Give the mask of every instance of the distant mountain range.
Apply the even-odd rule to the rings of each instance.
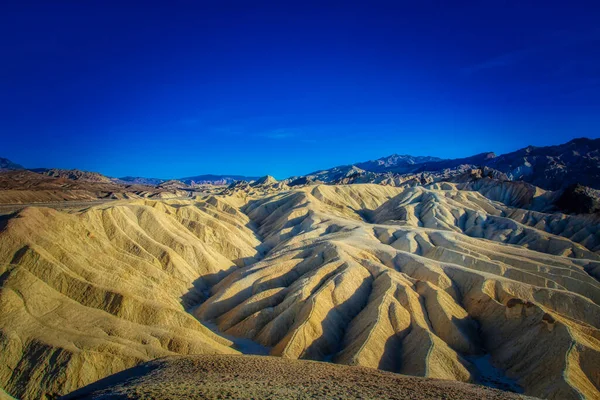
[[[137,185],[158,186],[173,180],[171,179],[136,177],[129,176],[118,178],[108,177],[97,172],[84,171],[76,169],[71,170],[54,168],[32,168],[28,169],[6,158],[0,158],[0,172],[5,171],[13,171],[26,170],[50,177],[61,178],[78,181],[104,183],[114,183],[126,185]],[[227,185],[237,181],[255,181],[261,177],[254,177],[238,175],[220,175],[207,174],[175,179],[187,185],[200,185],[204,184]]]
[[[600,330],[600,190],[571,183],[579,182],[598,187],[598,140],[578,139],[559,146],[527,148],[500,156],[489,152],[455,160],[396,155],[280,181],[268,176],[256,179],[241,176],[203,175],[168,181],[139,178],[114,179],[94,172],[53,169],[27,170],[5,159],[0,179],[0,400],[9,399],[165,398],[213,398],[224,393],[223,380],[231,380],[231,397],[277,398],[294,395],[285,386],[296,386],[301,397],[312,384],[314,397],[333,396],[327,386],[342,388],[342,396],[399,397],[399,381],[381,382],[383,372],[409,381],[406,393],[421,398],[467,399],[457,388],[465,382],[484,384],[541,398],[599,400]],[[333,372],[333,363],[358,366],[369,373],[370,392],[349,392],[355,378],[340,386],[339,377],[350,372],[341,368],[325,385],[313,369],[323,364]],[[326,362],[298,365],[291,373],[283,363],[265,372],[257,361],[307,359]],[[226,361],[244,359],[239,353],[269,354],[278,358],[255,357],[240,371]],[[519,393],[509,397],[471,385],[477,398],[524,399]],[[155,363],[122,370],[155,358],[173,361],[169,370]],[[247,390],[249,369],[261,380]],[[189,185],[200,182],[223,182],[237,180],[228,185]],[[428,381],[410,379],[407,374],[426,376]],[[568,186],[559,190],[543,190],[528,181],[547,188]],[[307,370],[303,384],[293,380]]]
[[[203,175],[181,178],[176,178],[177,181],[180,181],[187,185],[211,184],[226,185],[236,181],[251,181],[259,179],[259,177],[251,177],[239,175],[218,175],[207,174]],[[170,180],[168,179],[133,177],[128,176],[120,178],[116,180],[129,184],[142,184],[146,185],[157,186]]]
[[[548,190],[562,189],[576,183],[600,190],[600,139],[578,138],[561,145],[542,147],[529,146],[516,151],[498,156],[491,152],[478,154],[470,157],[455,159],[441,159],[434,157],[417,157],[396,154],[371,161],[357,163],[314,172],[296,179],[302,181],[320,181],[326,183],[376,183],[402,181],[419,174],[425,179],[427,175],[434,175],[460,173],[468,169],[476,169],[485,168],[496,177],[514,181],[521,180]]]
[[[89,182],[112,183],[111,179],[101,174],[96,172],[92,172],[77,170],[68,170],[52,168],[53,169],[41,168],[34,169],[30,169],[30,171],[38,173],[44,175],[57,178],[62,178],[74,180],[79,180]]]
[[[366,171],[373,172],[390,172],[403,173],[410,172],[416,165],[440,161],[443,159],[436,157],[403,155],[393,154],[393,155],[372,161],[363,162],[355,164],[355,166]]]
[[[395,154],[375,160],[340,166],[314,172],[303,176],[290,178],[283,182],[292,184],[303,184],[308,182],[337,183],[373,183],[397,185],[412,179],[422,183],[443,179],[463,173],[470,169],[486,169],[486,174],[502,180],[523,181],[548,190],[558,190],[577,184],[600,190],[600,139],[577,138],[561,145],[542,147],[531,146],[509,153],[497,156],[494,152],[483,153],[468,157],[456,159],[441,159],[437,157],[402,155]],[[140,185],[157,186],[171,180],[165,179],[127,176],[120,178],[111,178],[95,172],[56,169],[38,168],[30,171],[54,177],[93,182],[115,183],[127,185]],[[228,185],[237,181],[254,181],[260,178],[240,175],[215,175],[207,174],[173,179],[190,186],[204,184]],[[25,169],[24,167],[5,158],[0,158],[0,171]]]

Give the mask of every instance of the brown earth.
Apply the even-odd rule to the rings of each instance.
[[[175,188],[162,188],[143,185],[125,185],[112,182],[105,177],[96,181],[71,179],[67,176],[50,176],[26,170],[18,170],[14,171],[0,171],[0,204],[4,205],[11,204],[29,204],[53,202],[92,201],[102,199],[110,200],[121,199],[154,198],[176,198],[189,196],[188,192]]]
[[[405,376],[362,367],[352,367],[320,362],[284,359],[275,357],[202,355],[204,356],[167,357],[149,362],[106,378],[63,397],[63,399],[238,399],[382,399],[423,400],[427,399],[496,400],[507,400],[533,398],[475,385],[458,382]]]

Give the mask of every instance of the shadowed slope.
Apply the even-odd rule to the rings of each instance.
[[[68,392],[80,386],[143,361],[175,353],[235,353],[229,341],[214,334],[185,312],[184,308],[201,300],[209,287],[255,256],[259,242],[252,231],[246,227],[247,217],[222,200],[210,198],[196,203],[127,202],[92,208],[80,214],[70,214],[42,208],[28,208],[9,220],[0,235],[0,277],[0,344],[1,348],[0,381],[3,387],[18,397],[33,398]]]

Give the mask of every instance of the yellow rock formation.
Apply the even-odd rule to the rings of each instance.
[[[64,394],[110,374],[154,358],[174,354],[214,354],[237,353],[232,337],[248,338],[268,348],[272,355],[358,365],[406,374],[469,382],[478,381],[484,373],[475,361],[484,356],[529,395],[554,399],[600,398],[600,224],[589,217],[549,214],[515,208],[520,193],[500,190],[470,190],[451,183],[403,188],[375,185],[313,186],[254,194],[231,189],[228,195],[184,200],[123,200],[72,213],[44,208],[28,208],[0,222],[0,386],[15,397],[31,399],[47,395]],[[198,321],[214,322],[224,337],[212,332]]]

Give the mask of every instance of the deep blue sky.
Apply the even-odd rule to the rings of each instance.
[[[200,1],[180,2],[70,1],[3,1],[0,5],[0,155],[27,166],[91,169],[112,176],[137,175],[168,178],[206,173],[271,174],[279,178],[397,153],[455,158],[485,151],[506,152],[529,145],[558,144],[579,136],[600,137],[600,3],[569,1],[438,1],[335,1]]]

